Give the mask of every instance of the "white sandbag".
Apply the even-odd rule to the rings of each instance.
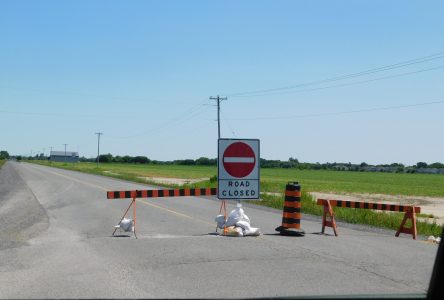
[[[134,223],[132,219],[130,219],[124,218],[119,224],[118,226],[124,231],[126,232],[130,231],[134,231]]]
[[[240,221],[236,223],[236,227],[242,228],[243,234],[245,236],[258,236],[261,234],[259,228],[250,227],[252,226],[247,222],[245,221]]]
[[[259,236],[261,233],[259,228],[250,227],[249,229],[243,231],[244,236]]]
[[[219,214],[219,215],[216,216],[215,221],[217,223],[217,227],[221,229],[223,229],[225,224],[225,219],[224,215]]]
[[[228,217],[225,225],[228,226],[235,226],[236,223],[240,221],[245,221],[249,223],[250,223],[250,220],[247,215],[246,216],[243,209],[241,209],[243,208],[239,206],[237,207],[231,211]]]
[[[243,233],[242,228],[233,226],[230,226],[226,228],[226,230],[225,235],[228,236],[242,237],[243,235]]]
[[[260,229],[258,228],[250,227],[252,226],[248,223],[244,221],[240,221],[236,223],[236,226],[242,228],[244,237],[245,236],[259,236],[260,234]]]
[[[242,228],[244,230],[249,230],[251,227],[249,223],[245,221],[240,221],[236,223],[235,226],[238,227]]]

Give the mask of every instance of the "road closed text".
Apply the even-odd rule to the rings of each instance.
[[[219,199],[259,199],[259,188],[257,180],[224,180],[219,182]]]

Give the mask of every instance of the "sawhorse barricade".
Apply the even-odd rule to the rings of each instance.
[[[322,233],[326,232],[325,231],[325,227],[332,227],[336,237],[338,236],[337,231],[337,227],[332,207],[350,208],[369,209],[386,211],[399,212],[405,212],[404,217],[398,230],[394,236],[398,237],[400,233],[411,234],[415,240],[417,236],[416,219],[416,213],[421,213],[421,208],[417,206],[410,206],[390,204],[376,203],[364,202],[356,201],[338,200],[334,200],[318,199],[317,202],[318,205],[323,205]],[[411,227],[404,227],[408,219],[410,219],[412,224]],[[328,217],[331,220],[327,220]]]
[[[107,191],[107,199],[121,199],[132,198],[132,200],[125,212],[119,223],[120,224],[125,217],[132,206],[133,206],[133,215],[134,229],[133,231],[136,238],[137,238],[136,231],[136,198],[146,198],[169,197],[194,196],[212,196],[217,195],[217,188],[187,188],[185,189],[171,189],[149,190],[142,190],[120,191]],[[116,227],[113,234],[113,237],[117,229]]]

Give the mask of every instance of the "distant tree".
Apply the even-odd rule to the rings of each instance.
[[[181,165],[195,165],[195,161],[192,159],[187,159],[183,160],[176,160],[175,159],[174,164]]]
[[[393,163],[389,165],[392,167],[400,167],[400,166],[404,167],[405,166],[401,163]]]
[[[99,161],[103,163],[107,163],[112,162],[113,158],[113,157],[109,152],[108,154],[104,154],[99,156]]]
[[[113,158],[113,162],[116,163],[122,163],[123,161],[121,156],[116,156],[114,157]]]
[[[304,170],[312,168],[310,167],[312,166],[308,163],[299,163],[297,168],[301,170]]]
[[[134,158],[131,157],[127,155],[125,157],[124,155],[121,159],[123,163],[132,163],[134,162]]]
[[[3,150],[1,151],[0,152],[0,159],[9,159],[10,157],[8,152]]]
[[[422,168],[426,168],[428,167],[427,163],[423,162],[419,162],[416,164],[416,168],[419,168],[417,169]]]
[[[292,163],[299,164],[299,162],[297,158],[290,157],[288,161]]]
[[[196,166],[197,165],[211,165],[211,160],[209,158],[203,157],[201,157],[199,158],[195,161]]]
[[[134,157],[134,162],[137,163],[143,164],[147,164],[151,161],[145,156],[138,156]]]
[[[295,166],[290,162],[283,162],[281,165],[282,168],[291,168]]]
[[[19,161],[23,160],[22,159],[22,156],[18,155],[17,157],[16,155],[16,160]]]
[[[440,169],[444,168],[444,164],[442,163],[436,162],[429,165],[430,168],[435,168]]]
[[[320,163],[318,161],[317,163],[312,165],[312,169],[316,170],[320,170],[322,168]]]
[[[281,167],[281,163],[283,163],[279,160],[269,160],[261,158],[260,159],[260,167],[263,168],[277,168]]]

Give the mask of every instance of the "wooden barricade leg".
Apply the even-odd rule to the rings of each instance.
[[[323,207],[324,211],[323,213],[322,228],[322,233],[325,233],[325,227],[332,227],[334,232],[335,236],[338,236],[337,232],[337,228],[333,210],[329,200],[326,200],[324,203]],[[327,217],[331,219],[327,221]]]
[[[136,198],[133,198],[132,203],[133,201],[133,218],[134,226],[134,230],[133,232],[137,240],[136,229]]]
[[[224,213],[223,213],[225,221],[227,220],[226,203],[226,201],[224,200],[222,200],[220,209],[219,214],[222,214],[222,209]],[[226,227],[224,224],[224,229],[223,234],[226,235],[227,231]],[[217,233],[217,229],[218,229],[216,224],[216,231]]]
[[[395,235],[397,237],[399,237],[400,233],[412,234],[413,239],[416,239],[417,236],[416,219],[415,207],[412,207],[411,212],[410,209],[406,212],[399,228]],[[405,227],[405,225],[408,219],[410,219],[412,223],[411,228]]]

